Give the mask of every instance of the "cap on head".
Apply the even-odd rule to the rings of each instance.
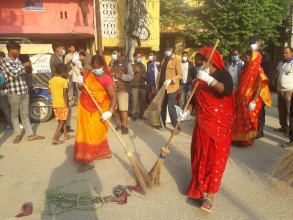
[[[261,40],[261,37],[258,35],[254,35],[250,37],[249,38],[249,44],[253,44],[257,41]]]

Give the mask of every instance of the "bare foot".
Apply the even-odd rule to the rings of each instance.
[[[64,140],[66,140],[76,137],[73,135],[66,135],[68,136],[64,136]]]

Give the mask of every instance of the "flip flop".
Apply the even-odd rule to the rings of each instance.
[[[210,213],[212,212],[214,205],[213,201],[209,198],[207,197],[203,199],[205,200],[204,201],[201,207],[201,209],[202,209]],[[204,204],[207,199],[211,204],[211,207],[209,208],[205,206],[204,205]]]
[[[22,139],[22,136],[19,135],[17,136],[16,137],[13,141],[14,145],[15,144],[19,143]]]
[[[36,135],[32,135],[28,137],[28,141],[38,140],[46,138],[43,136]]]
[[[64,138],[64,140],[68,140],[74,138],[76,136],[72,135],[70,135],[66,138]]]
[[[53,141],[52,144],[55,145],[63,144],[65,142],[63,141],[57,140],[59,141]]]

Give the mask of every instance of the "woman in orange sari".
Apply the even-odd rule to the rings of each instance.
[[[272,103],[268,86],[269,81],[265,74],[263,69],[260,65],[262,61],[262,55],[254,50],[245,52],[244,57],[244,67],[243,67],[238,87],[235,93],[236,116],[234,129],[233,140],[233,145],[247,146],[252,145],[257,136],[258,128],[258,119],[260,111],[264,102],[264,104],[269,107],[273,104]]]
[[[92,70],[88,71],[83,77],[79,76],[79,89],[81,90],[81,94],[78,103],[77,127],[74,154],[74,160],[82,164],[78,172],[83,172],[88,170],[94,168],[94,160],[99,159],[109,158],[112,156],[107,137],[108,125],[105,120],[112,118],[111,117],[116,104],[116,95],[114,83],[104,58],[99,55],[94,55],[91,60]],[[101,115],[91,98],[83,86],[81,82],[83,82],[89,90],[96,101],[104,113]]]

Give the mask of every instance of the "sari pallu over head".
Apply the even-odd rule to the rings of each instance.
[[[268,86],[269,80],[266,76],[263,69],[260,65],[262,61],[262,55],[257,51],[253,50],[252,53],[251,59],[248,65],[243,67],[240,78],[238,87],[235,92],[235,100],[236,108],[242,103],[249,97],[252,97],[253,95],[256,91],[260,82],[262,82],[262,87],[260,95],[260,97],[265,104],[265,105],[269,107],[273,104],[272,103]]]

